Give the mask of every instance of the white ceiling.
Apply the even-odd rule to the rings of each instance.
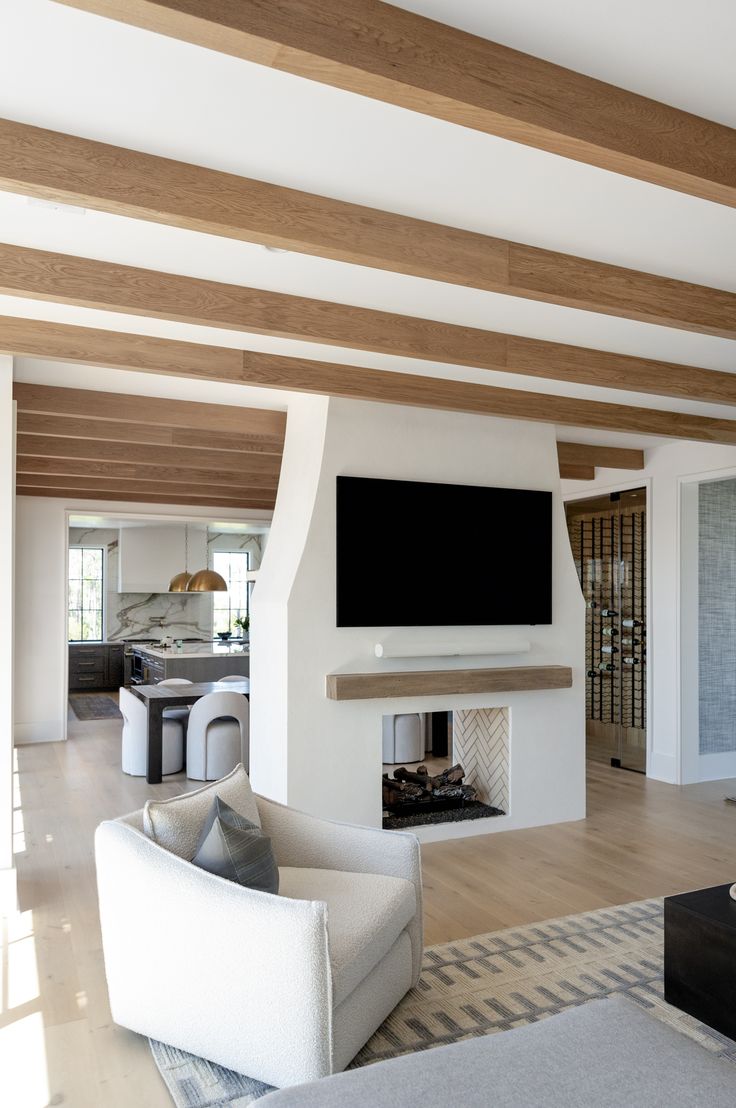
[[[0,9],[0,112],[12,118],[332,196],[736,291],[736,211],[515,144],[41,0],[6,0]],[[0,193],[0,240],[581,345],[734,371],[734,342],[318,259],[98,213],[61,210]],[[400,5],[729,124],[736,124],[736,5],[730,1],[634,0],[546,0],[407,0]],[[369,366],[618,402],[733,416],[733,409],[573,385],[173,323],[0,297],[0,311]],[[78,369],[75,379],[112,390],[124,378],[129,392],[179,388],[172,380]],[[215,391],[240,403],[279,407],[289,403],[284,394],[224,385]],[[18,372],[26,379],[60,381],[61,367],[21,359]]]

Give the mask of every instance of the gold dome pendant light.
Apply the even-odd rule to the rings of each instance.
[[[190,579],[186,587],[186,592],[228,592],[228,587],[226,581],[220,574],[209,568],[209,559],[208,528],[206,537],[207,549],[207,564],[205,568],[196,572]]]
[[[169,584],[168,592],[186,592],[191,579],[191,575],[188,570],[188,524],[185,524],[185,547],[184,554],[185,570],[173,576]]]

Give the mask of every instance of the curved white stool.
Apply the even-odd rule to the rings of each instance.
[[[121,687],[119,691],[119,707],[123,716],[122,747],[122,768],[125,773],[135,776],[146,776],[147,768],[148,734],[148,719],[145,705],[127,689]],[[162,723],[162,775],[179,773],[184,767],[184,731],[180,721],[165,718]]]
[[[185,736],[187,731],[190,709],[186,706],[165,709],[163,714],[164,720],[175,720],[180,722],[184,730]],[[175,686],[190,685],[194,683],[190,680],[185,678],[179,678],[174,677],[157,682],[163,686]]]
[[[217,679],[217,683],[240,682],[247,681],[248,677],[244,675],[236,674],[228,675]]]
[[[421,761],[424,757],[424,734],[421,716],[418,712],[383,716],[382,747],[382,759],[384,764],[412,763]]]
[[[197,701],[190,710],[187,743],[187,777],[196,780],[215,780],[228,775],[241,761],[247,771],[249,763],[249,705],[245,695],[223,689],[208,694]]]

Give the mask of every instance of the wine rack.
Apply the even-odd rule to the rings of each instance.
[[[646,712],[646,511],[643,495],[628,502],[621,493],[622,499],[598,498],[592,504],[568,504],[568,523],[573,554],[586,603],[586,715],[589,722],[588,732],[608,741],[610,755],[623,728],[624,741],[645,750]]]

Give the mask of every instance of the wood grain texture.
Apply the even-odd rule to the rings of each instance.
[[[595,476],[595,465],[573,464],[567,464],[560,462],[559,467],[559,474],[561,479],[582,480],[594,480]]]
[[[111,493],[155,495],[166,500],[170,496],[209,498],[213,500],[222,499],[243,499],[274,502],[276,489],[251,487],[231,478],[225,481],[218,478],[217,483],[201,484],[186,481],[176,482],[165,482],[145,478],[105,477],[87,473],[74,474],[54,474],[19,472],[16,478],[16,489],[19,494],[26,488],[66,489],[80,487],[93,491],[102,498],[109,498]]]
[[[166,464],[185,471],[188,467],[222,472],[270,475],[277,480],[280,469],[280,458],[271,455],[239,453],[191,448],[149,446],[140,444],[56,436],[31,435],[20,433],[17,437],[17,450],[19,455],[43,457],[128,462],[135,464]]]
[[[642,470],[645,466],[644,450],[615,447],[606,445],[592,445],[562,441],[558,441],[557,446],[558,459],[561,465],[570,465],[595,466],[633,470]]]
[[[736,205],[736,133],[732,129],[543,60],[375,0],[284,0],[268,5],[259,0],[117,0],[62,0],[63,3],[431,116],[723,204]]]
[[[278,477],[267,473],[259,475],[244,472],[203,468],[191,468],[164,464],[162,459],[155,463],[136,463],[129,460],[104,461],[89,459],[38,456],[18,454],[16,464],[17,474],[35,474],[82,477],[98,477],[131,480],[145,479],[159,484],[184,483],[190,486],[203,485],[211,489],[214,481],[223,488],[244,487],[267,490],[266,495],[275,494],[278,483]]]
[[[564,666],[526,666],[522,667],[502,667],[486,669],[470,669],[360,673],[334,673],[326,676],[326,696],[333,700],[348,700],[477,693],[560,689],[572,687],[572,669]]]
[[[252,453],[280,457],[283,451],[276,441],[268,442],[255,437],[192,429],[163,427],[151,424],[116,421],[112,419],[90,419],[20,411],[17,420],[17,432],[45,436],[61,436],[87,439],[200,449],[214,449],[228,453],[238,453],[248,455]]]
[[[200,279],[0,243],[0,293],[239,331],[265,334],[432,361],[627,390],[722,403],[736,403],[736,374],[517,336],[487,330]],[[42,342],[40,335],[31,335],[22,343],[23,329],[16,319],[4,338],[0,327],[0,350],[34,356]],[[228,380],[241,380],[242,367],[233,374],[232,350],[223,360]],[[121,345],[132,358],[130,336]],[[162,340],[158,340],[156,359],[163,359]],[[19,343],[36,349],[17,350]],[[105,364],[115,359],[111,352]]]
[[[543,249],[529,245],[349,203],[0,118],[0,188],[50,200],[390,271],[730,338],[736,337],[736,294]]]
[[[681,413],[453,381],[443,378],[380,371],[246,351],[244,357],[248,379],[254,384],[297,392],[306,392],[448,410],[470,411],[509,418],[580,427],[607,429],[730,444],[736,443],[736,421]],[[731,378],[731,388],[736,382],[736,375],[722,374]]]
[[[13,396],[17,403],[19,413],[33,413],[121,421],[158,428],[197,429],[225,435],[246,435],[268,445],[283,446],[286,423],[285,412],[265,409],[203,403],[164,398],[42,385],[15,381],[13,387]],[[117,367],[145,369],[147,344],[150,340],[153,349],[160,349],[161,340],[121,335],[115,332],[90,331],[89,342],[84,337],[85,328],[70,328],[80,334],[71,336],[72,341],[86,342],[86,356],[75,359],[88,363],[93,360],[92,352],[119,340],[130,356],[130,362],[116,362]],[[192,362],[190,374],[222,381],[215,359],[211,361],[212,347],[173,342],[175,350],[182,344],[194,352],[201,351]],[[54,335],[59,325],[51,324],[51,333],[47,333],[45,322],[24,321],[29,332],[36,332],[40,350],[48,334],[48,357],[56,358]],[[137,363],[124,341],[132,337],[139,356]],[[242,366],[242,353],[238,351],[222,351],[236,355]],[[0,317],[0,332],[5,333],[5,317]],[[14,336],[7,333],[6,337],[10,342]]]
[[[107,501],[121,501],[147,503],[205,506],[217,509],[252,509],[272,512],[275,500],[261,500],[234,498],[216,498],[209,496],[201,497],[194,495],[173,495],[163,491],[157,494],[128,493],[121,490],[119,496],[110,491],[102,495],[98,490],[82,485],[65,488],[38,486],[25,486],[17,490],[18,495],[51,498],[59,498],[76,500]]]
[[[227,355],[237,353],[240,363],[238,378],[242,383],[289,392],[302,392],[437,409],[467,412],[578,427],[623,431],[726,444],[736,444],[736,421],[482,385],[442,378],[367,369],[354,366],[258,353],[226,350]],[[0,316],[0,350],[12,353],[157,373],[148,355],[148,342],[153,343],[156,361],[170,364],[179,357],[187,366],[179,375],[208,380],[231,380],[231,360],[223,376],[209,353],[217,348],[172,340],[151,339],[95,329]],[[160,412],[167,425],[191,426],[188,402],[146,399],[145,407],[137,396],[124,397],[116,418],[141,421],[146,411]],[[54,411],[53,386],[16,385],[15,391],[25,411]],[[736,402],[736,375],[689,369],[697,388],[703,374],[721,402]],[[103,398],[98,409],[95,397],[115,396],[87,390],[63,390],[84,393],[85,407],[80,409],[78,400],[63,401],[63,413],[104,417],[109,411]],[[214,413],[202,425],[242,432],[243,409],[213,405]],[[283,433],[285,414],[261,410],[258,417],[275,419]],[[173,350],[167,359],[166,346]]]

